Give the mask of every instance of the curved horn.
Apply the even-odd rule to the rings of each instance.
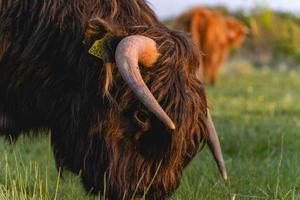
[[[217,133],[213,123],[211,115],[209,110],[207,110],[207,118],[206,123],[208,130],[209,137],[208,140],[208,145],[210,150],[213,155],[219,170],[224,180],[227,180],[228,178],[227,172],[223,156],[222,152],[221,147]]]
[[[125,38],[118,44],[115,55],[116,65],[122,77],[126,81],[137,97],[152,113],[171,129],[175,129],[175,126],[173,122],[161,107],[143,80],[139,68],[139,63],[147,67],[151,67],[157,60],[159,56],[155,41],[149,38],[142,36],[135,35],[133,36],[129,36]]]

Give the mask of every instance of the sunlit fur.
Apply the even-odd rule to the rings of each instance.
[[[197,153],[200,143],[204,141],[207,130],[205,124],[207,106],[205,93],[202,85],[196,76],[199,66],[199,53],[188,36],[179,32],[172,31],[160,24],[152,11],[143,0],[19,0],[0,0],[0,130],[2,135],[17,139],[21,132],[26,134],[31,130],[50,129],[53,149],[57,167],[81,174],[83,184],[87,191],[105,194],[108,199],[127,199],[142,197],[146,191],[146,199],[163,199],[171,195],[179,185],[183,169]],[[138,101],[115,67],[114,54],[118,42],[126,36],[135,34],[148,36],[157,42],[161,56],[152,68],[141,67],[143,78],[151,91],[176,125],[176,130],[171,132]],[[86,52],[94,41],[102,37],[106,32],[110,36],[104,47],[104,62],[90,55]]]
[[[240,21],[232,17],[225,17],[216,11],[204,8],[194,8],[193,10],[189,11],[178,18],[175,25],[176,29],[184,30],[191,33],[195,43],[203,54],[203,71],[202,78],[204,82],[214,85],[216,82],[221,68],[223,64],[227,61],[228,57],[228,53],[230,48],[237,48],[241,45],[245,38],[247,31],[247,27]]]

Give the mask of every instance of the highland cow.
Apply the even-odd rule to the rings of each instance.
[[[189,37],[183,33],[169,30],[160,23],[144,0],[73,0],[69,1],[57,0],[1,0],[0,6],[0,134],[16,140],[21,133],[27,134],[32,130],[38,131],[42,128],[51,129],[51,140],[57,167],[81,174],[83,184],[86,190],[95,193],[105,193],[107,199],[113,200],[138,198],[157,199],[164,199],[172,194],[179,185],[183,170],[197,153],[200,144],[207,141],[222,174],[226,180],[227,175],[218,138],[208,110],[204,87],[196,76],[200,63],[199,53]]]
[[[194,42],[203,54],[203,58],[202,69],[200,76],[202,81],[209,84],[215,85],[222,66],[227,61],[230,48],[237,48],[241,45],[244,40],[246,35],[250,32],[248,28],[240,21],[232,17],[225,17],[216,11],[204,8],[194,8],[193,10],[189,11],[178,18],[174,26],[176,29],[180,29],[191,33]]]

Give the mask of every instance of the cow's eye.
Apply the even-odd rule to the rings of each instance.
[[[145,131],[149,130],[150,128],[150,122],[149,113],[147,111],[143,110],[139,110],[134,113],[134,118],[140,127]]]

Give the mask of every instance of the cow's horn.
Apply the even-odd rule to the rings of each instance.
[[[137,97],[149,110],[165,124],[171,129],[175,129],[175,126],[173,122],[161,107],[143,80],[139,68],[139,63],[147,67],[151,67],[157,60],[159,56],[158,50],[155,41],[149,38],[142,36],[135,35],[133,36],[129,36],[125,38],[118,44],[115,55],[116,65],[120,73],[125,81],[126,81]]]
[[[221,147],[217,133],[212,120],[211,115],[209,110],[208,109],[207,116],[206,125],[207,125],[209,137],[208,140],[208,145],[210,150],[213,155],[219,170],[224,179],[225,180],[229,179],[228,178],[227,172],[223,156],[222,152]]]

